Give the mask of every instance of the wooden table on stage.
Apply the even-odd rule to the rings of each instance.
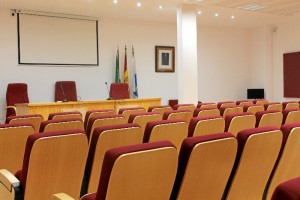
[[[161,98],[145,98],[141,99],[133,99],[111,100],[88,101],[68,102],[62,102],[40,103],[27,103],[15,104],[17,112],[16,115],[37,114],[41,114],[46,121],[48,119],[48,115],[51,113],[67,111],[80,111],[84,116],[86,111],[90,110],[109,109],[114,109],[117,113],[120,108],[129,107],[144,107],[147,112],[148,107],[153,106],[157,106],[161,105]]]

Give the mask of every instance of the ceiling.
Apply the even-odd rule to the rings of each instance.
[[[244,27],[252,27],[276,24],[285,21],[293,19],[300,19],[300,0],[121,0],[115,5],[112,0],[0,0],[0,6],[7,9],[22,9],[40,11],[63,13],[79,15],[93,16],[101,18],[128,19],[172,23],[176,23],[176,13],[177,9],[180,4],[194,4],[196,11],[201,11],[197,18],[200,25],[213,26]],[[238,7],[246,6],[254,8],[263,8],[256,10],[245,10]],[[142,7],[137,7],[136,4],[138,1],[142,3]],[[163,6],[163,10],[158,8],[159,4]],[[214,13],[219,13],[217,18]],[[233,15],[235,19],[231,19]]]

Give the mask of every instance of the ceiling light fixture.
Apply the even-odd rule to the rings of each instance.
[[[137,7],[141,7],[142,5],[141,1],[140,3],[139,1],[137,4]]]
[[[218,17],[220,15],[217,13],[215,13],[215,17]]]
[[[118,3],[118,0],[114,0],[113,3],[116,4]]]
[[[233,15],[232,14],[231,19],[234,19],[236,17]]]
[[[160,9],[163,9],[163,6],[161,5],[160,4],[158,8]]]
[[[260,5],[256,4],[249,4],[245,5],[237,7],[238,9],[249,10],[253,11],[258,10],[260,10],[266,8],[267,6]]]
[[[197,13],[198,15],[202,14],[202,11],[200,9]]]

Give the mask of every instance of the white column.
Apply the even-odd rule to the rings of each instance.
[[[190,103],[197,104],[198,100],[198,83],[197,60],[197,14],[195,5],[189,4],[183,4],[178,7],[177,14],[177,58],[178,80],[178,95],[179,103]]]

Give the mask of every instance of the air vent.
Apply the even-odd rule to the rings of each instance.
[[[245,5],[237,7],[238,9],[249,10],[254,11],[259,10],[261,10],[268,7],[266,6],[255,4],[247,4],[249,5]]]

